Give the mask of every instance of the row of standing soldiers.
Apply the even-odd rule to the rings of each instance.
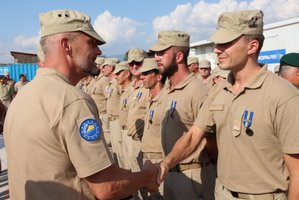
[[[146,51],[136,48],[128,51],[128,61],[119,62],[118,58],[108,58],[98,57],[96,61],[97,65],[100,70],[100,74],[96,77],[88,76],[80,81],[77,86],[92,97],[97,106],[99,113],[105,138],[116,161],[120,167],[130,170],[134,172],[140,171],[145,160],[150,160],[154,163],[159,163],[170,150],[182,133],[184,133],[194,120],[196,116],[196,109],[192,108],[188,109],[189,105],[195,106],[187,99],[180,99],[178,104],[175,96],[171,92],[167,95],[166,88],[169,82],[164,74],[164,76],[159,73],[159,69],[157,63],[154,58],[146,58]],[[196,89],[203,91],[211,87],[218,81],[225,78],[229,72],[218,69],[214,69],[211,74],[211,64],[209,60],[204,59],[199,62],[196,57],[188,57],[188,67],[190,74],[188,79],[193,80],[197,83]],[[201,183],[199,170],[202,164],[209,165],[211,160],[204,152],[202,147],[190,160],[177,166],[177,168],[173,170],[193,172],[192,178],[195,185]],[[216,175],[215,167],[211,164],[211,168],[205,179],[211,187],[207,187],[212,199],[214,179]],[[162,183],[159,192],[151,195],[151,199],[162,199],[164,191]],[[166,183],[165,190],[171,190],[170,194],[174,192],[175,188],[172,184],[177,184],[177,180]],[[188,113],[184,119],[176,119],[180,109],[185,109]],[[190,187],[187,191],[181,194],[185,199],[187,194],[194,197],[198,196]],[[147,194],[142,191],[134,197],[146,200]],[[199,90],[196,106],[201,106],[201,93]],[[169,135],[170,131],[175,131],[174,135]],[[168,114],[171,120],[165,119]],[[175,177],[180,182],[183,184],[179,177]],[[184,101],[183,108],[180,101]],[[188,188],[188,185],[183,186]]]

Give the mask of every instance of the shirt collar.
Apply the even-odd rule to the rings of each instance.
[[[270,72],[267,70],[268,66],[264,64],[257,74],[252,80],[245,88],[255,89],[260,87],[263,83],[267,76]],[[229,89],[229,91],[232,86],[235,80],[233,75],[231,71],[228,75],[227,80],[225,84],[225,88]]]
[[[64,75],[58,71],[52,68],[38,68],[37,72],[35,73],[39,76],[50,75],[57,76],[62,79],[66,82],[72,85],[72,84],[68,78]]]

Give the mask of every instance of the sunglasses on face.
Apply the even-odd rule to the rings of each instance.
[[[137,66],[141,66],[142,64],[142,62],[139,62],[133,61],[129,63],[129,66],[135,66],[133,65]]]

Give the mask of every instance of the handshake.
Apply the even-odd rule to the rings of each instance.
[[[149,192],[152,193],[157,192],[160,185],[163,181],[166,175],[169,170],[169,168],[165,162],[162,162],[157,164],[153,164],[151,161],[147,160],[148,161],[145,161],[142,171],[148,173],[148,177],[147,182],[145,189]]]

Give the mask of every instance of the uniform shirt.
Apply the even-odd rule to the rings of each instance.
[[[207,96],[207,90],[206,86],[191,73],[173,89],[170,89],[170,85],[166,85],[165,91],[167,95],[163,101],[165,102],[163,106],[165,108],[163,112],[162,133],[162,141],[163,149],[166,156],[172,149],[178,139],[190,129],[194,122],[200,108],[204,101]],[[203,151],[205,145],[204,141],[201,146],[191,155],[186,159],[180,163],[202,162],[204,163],[209,162],[205,150]],[[199,155],[201,157],[199,160]]]
[[[107,108],[106,110],[107,104],[107,99],[104,92],[105,92],[106,88],[109,84],[109,78],[105,76],[102,74],[100,74],[97,78],[94,84],[92,89],[91,90],[91,96],[92,98],[95,102],[97,106],[98,110],[100,114],[106,114]]]
[[[36,77],[25,87],[20,91],[11,105],[6,117],[4,134],[5,138],[5,144],[8,155],[9,187],[11,199],[41,199],[45,200],[56,199],[95,199],[83,178],[90,176],[110,166],[112,162],[106,143],[103,138],[96,107],[92,99],[88,95],[71,85],[68,79],[57,71],[47,68],[38,69]],[[96,137],[100,133],[100,138]]]
[[[265,65],[252,81],[240,94],[236,95],[231,92],[232,88],[232,74],[230,74],[227,81],[222,81],[218,83],[213,87],[196,120],[195,125],[199,127],[203,130],[216,125],[217,142],[219,151],[218,160],[218,176],[221,182],[227,189],[238,192],[258,194],[273,192],[279,190],[286,191],[288,187],[288,171],[283,160],[283,153],[299,154],[299,139],[298,135],[299,125],[299,114],[298,110],[299,100],[299,94],[297,90],[284,80],[267,70]]]
[[[116,79],[113,78],[109,83],[107,90],[107,115],[110,117],[119,117],[119,108],[118,106],[120,101],[120,97],[122,90],[121,86],[117,84],[117,83]]]
[[[81,88],[82,90],[83,91],[89,95],[91,95],[92,89],[96,80],[94,77],[90,77],[90,78],[89,80],[85,80],[85,82],[83,82],[83,84]]]
[[[28,82],[28,81],[23,82],[19,81],[14,85],[14,89],[16,93],[20,91]]]
[[[130,84],[125,88],[124,88],[122,93],[120,97],[119,108],[119,121],[120,125],[123,129],[127,129],[127,121],[129,105],[128,104],[128,99],[131,94],[132,94],[133,90],[133,86]]]
[[[145,123],[142,141],[141,144],[141,149],[143,153],[161,153],[162,155],[163,151],[161,141],[161,124],[162,118],[163,106],[162,102],[165,97],[166,93],[162,91],[157,94],[158,95],[151,99],[148,107],[146,116],[145,117]]]
[[[143,87],[143,84],[139,86],[134,86],[132,93],[129,98],[128,101],[129,108],[128,115],[128,119],[127,123],[128,129],[128,135],[133,137],[133,139],[138,140],[140,140],[142,136],[144,128],[144,117],[147,111],[146,109],[150,98],[149,94],[149,90]],[[132,84],[135,85],[136,79],[132,81]]]
[[[14,95],[14,91],[10,85],[8,84],[6,84],[0,83],[0,99],[2,102],[7,101],[12,101]]]

